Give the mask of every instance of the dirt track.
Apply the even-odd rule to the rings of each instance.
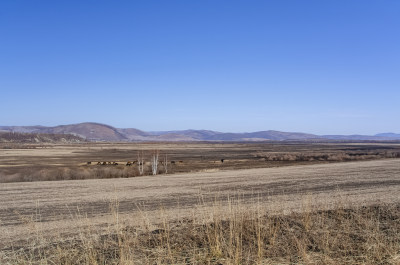
[[[379,201],[390,202],[400,200],[400,159],[385,160],[285,167],[277,168],[251,169],[231,171],[204,172],[185,174],[150,176],[124,179],[89,180],[0,184],[0,249],[6,247],[33,232],[32,221],[41,221],[42,230],[49,233],[62,230],[64,232],[73,231],[76,227],[75,215],[78,210],[81,215],[87,215],[93,224],[106,224],[110,215],[109,203],[117,197],[119,203],[119,213],[134,214],[139,207],[150,212],[162,208],[172,212],[179,208],[180,215],[193,210],[201,198],[207,203],[220,199],[225,200],[229,195],[242,197],[244,203],[257,199],[264,204],[282,208],[294,209],[298,208],[305,194],[313,194],[313,203],[329,204],[339,199],[357,203],[367,204]]]

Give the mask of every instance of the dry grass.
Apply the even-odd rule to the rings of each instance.
[[[330,206],[340,199],[359,205],[370,205],[378,202],[389,203],[400,203],[400,181],[398,177],[400,170],[400,162],[396,159],[357,162],[258,169],[250,169],[233,171],[201,172],[186,174],[147,176],[136,178],[104,179],[11,183],[0,184],[0,249],[10,246],[23,239],[34,237],[34,229],[27,224],[29,220],[36,219],[36,213],[40,212],[40,219],[45,231],[46,236],[55,236],[59,233],[71,235],[76,233],[78,227],[72,214],[77,208],[82,214],[86,214],[91,223],[104,227],[110,223],[108,205],[110,200],[118,195],[119,200],[119,214],[138,216],[137,204],[151,214],[151,219],[157,216],[157,210],[161,207],[171,216],[190,217],[192,211],[198,204],[198,195],[202,194],[204,203],[211,203],[218,197],[223,200],[235,194],[239,194],[244,198],[242,202],[247,204],[260,197],[260,204],[270,207],[269,212],[273,212],[277,209],[295,210],[300,208],[302,195],[312,193],[315,198],[313,202],[318,209],[320,204]]]
[[[154,226],[147,216],[143,214],[141,221],[134,225],[126,226],[121,223],[118,209],[119,203],[115,200],[110,206],[115,221],[109,226],[107,233],[101,233],[88,223],[85,229],[81,230],[78,238],[71,240],[60,239],[55,242],[45,242],[39,232],[36,240],[19,249],[14,248],[4,252],[0,259],[5,264],[400,264],[400,204],[385,204],[370,206],[360,206],[344,207],[344,204],[338,204],[331,210],[314,210],[309,202],[304,203],[303,211],[289,214],[271,214],[256,201],[251,207],[241,204],[240,200],[229,200],[222,203],[216,203],[211,207],[201,208],[194,217],[177,220],[171,220],[160,211],[161,220]],[[86,222],[83,216],[79,222]]]
[[[138,143],[91,143],[69,144],[52,144],[0,143],[0,183],[15,182],[59,180],[116,178],[138,176],[137,164],[132,165],[130,170],[125,167],[127,162],[136,160],[138,152],[143,152],[145,162],[149,164],[145,170],[144,175],[151,175],[151,164],[152,150],[160,150],[160,162],[168,155],[168,174],[180,173],[244,169],[277,167],[299,165],[383,159],[400,157],[400,145],[392,143],[361,143],[357,144],[343,143],[307,143],[277,142],[275,143]],[[119,165],[115,166],[109,165],[105,166],[97,165],[97,162],[117,161]],[[158,173],[165,173],[165,168],[160,165]],[[107,170],[103,167],[113,167]],[[87,162],[91,162],[88,166]]]
[[[142,178],[48,182],[7,183],[0,185],[0,264],[333,264],[400,264],[400,183],[398,177],[400,165],[398,159],[383,160],[230,171],[152,176],[146,176]]]
[[[125,167],[105,166],[99,166],[97,167],[81,167],[77,168],[63,167],[52,167],[36,169],[34,168],[28,168],[19,172],[9,175],[1,176],[0,183],[24,182],[41,181],[49,181],[72,180],[95,179],[125,178],[135,177],[140,175],[136,168]],[[146,171],[146,175],[149,173]]]

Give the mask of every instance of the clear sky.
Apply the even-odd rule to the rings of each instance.
[[[244,132],[266,130],[297,131],[321,134],[374,134],[380,132],[400,132],[400,0],[372,1],[363,0],[301,1],[278,0],[274,1],[224,1],[220,0],[200,1],[105,1],[95,0],[63,1],[1,0],[0,6],[0,125],[45,125],[50,126],[90,121],[103,123],[122,128],[136,128],[149,131],[189,129],[206,129],[229,132]]]

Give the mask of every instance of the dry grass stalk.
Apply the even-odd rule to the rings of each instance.
[[[1,264],[399,264],[400,242],[400,204],[384,204],[372,206],[361,206],[343,207],[343,203],[330,210],[319,210],[312,207],[310,194],[305,197],[303,210],[297,213],[272,215],[265,210],[257,200],[250,206],[242,203],[240,197],[229,198],[223,202],[217,199],[212,205],[199,205],[198,210],[192,218],[172,220],[161,207],[159,215],[161,220],[155,227],[143,211],[141,212],[143,221],[133,226],[122,225],[118,210],[119,204],[117,199],[113,200],[110,205],[114,221],[110,226],[107,233],[101,233],[89,223],[77,239],[66,241],[61,239],[56,242],[47,242],[38,234],[36,242],[20,249],[11,249],[0,256]],[[84,222],[88,219],[81,215],[76,221]],[[33,225],[37,225],[41,220],[32,220]]]

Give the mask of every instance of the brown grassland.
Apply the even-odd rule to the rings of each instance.
[[[400,264],[400,146],[392,143],[152,143],[130,144],[83,143],[58,145],[3,145],[0,151],[0,240],[0,264]],[[168,175],[160,162],[157,176],[151,175],[150,159],[153,150],[159,150],[161,163],[167,154]],[[144,176],[140,176],[137,165],[125,166],[126,162],[136,160],[138,151],[143,151],[146,162]],[[96,165],[100,162],[117,162],[118,165]]]
[[[195,143],[90,143],[68,144],[34,144],[0,143],[0,182],[13,182],[110,178],[132,177],[139,176],[137,163],[130,167],[125,166],[128,161],[133,162],[138,159],[138,152],[142,152],[145,163],[143,175],[151,175],[150,159],[154,149],[159,151],[159,161],[163,162],[166,156],[168,161],[167,165],[168,173],[183,173],[192,172],[260,168],[279,167],[292,165],[313,164],[394,158],[400,157],[400,144],[390,143],[317,143],[296,142],[254,143]],[[165,173],[165,167],[160,163],[157,173]],[[96,165],[100,163],[108,162],[106,166]],[[117,166],[112,165],[115,161]],[[91,162],[90,166],[86,162]]]

